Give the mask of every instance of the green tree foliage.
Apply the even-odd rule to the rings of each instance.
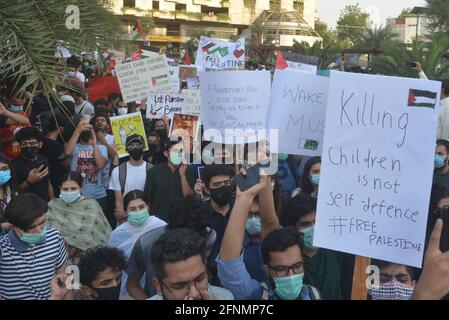
[[[415,41],[410,47],[398,42],[392,42],[386,47],[383,55],[374,57],[371,63],[371,67],[375,73],[392,76],[411,77],[417,77],[416,71],[407,66],[407,63],[416,61],[421,63],[423,70],[430,79],[449,78],[449,61],[443,57],[445,51],[449,46],[449,36],[445,35],[436,35],[431,42]]]
[[[109,48],[114,42],[125,38],[124,30],[119,20],[111,11],[111,2],[106,0],[95,1],[89,0],[79,0],[75,2],[68,0],[0,0],[0,79],[7,77],[25,77],[26,81],[22,82],[15,88],[15,92],[23,92],[27,86],[32,86],[34,90],[38,87],[47,95],[51,94],[53,88],[57,85],[64,86],[58,78],[58,74],[55,69],[54,58],[57,46],[60,41],[64,41],[64,46],[74,54],[78,54],[84,51],[90,52]],[[73,11],[67,10],[68,6],[74,4],[79,8],[79,29],[68,29],[66,23],[73,15]]]
[[[335,31],[329,28],[327,24],[319,19],[316,19],[315,24],[315,30],[323,39],[323,46],[327,46],[331,44],[332,43],[337,41],[337,37]]]
[[[363,12],[358,3],[355,5],[347,5],[340,13],[339,18],[337,22],[337,34],[339,38],[343,41],[348,41],[352,43],[352,44],[357,43],[360,39],[369,17],[369,13]]]
[[[447,0],[426,0],[427,3],[428,13],[431,19],[431,24],[430,26],[434,31],[447,32],[449,31],[449,4]]]

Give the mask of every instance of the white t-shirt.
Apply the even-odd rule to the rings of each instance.
[[[84,83],[85,83],[85,75],[82,73],[78,71],[71,71],[66,73],[66,77],[75,77]]]
[[[106,189],[109,189],[110,181],[110,173],[109,175],[110,170],[110,166],[113,160],[113,159],[108,156],[108,160],[105,167],[103,169],[103,178],[104,184]],[[109,146],[113,148],[114,148],[115,144],[114,138],[113,135],[107,134],[106,133],[105,139]]]
[[[77,114],[84,115],[93,115],[94,113],[94,107],[90,102],[86,101],[85,101],[80,104],[75,106],[75,111]],[[83,111],[80,113],[81,109]],[[84,109],[83,107],[84,105]]]
[[[139,166],[134,166],[127,162],[126,167],[127,165],[126,174],[125,185],[123,195],[124,196],[130,191],[138,189],[139,190],[144,191],[145,184],[147,172],[146,173],[147,164],[145,161]],[[119,166],[113,169],[109,186],[110,190],[120,191],[121,187],[119,177]]]

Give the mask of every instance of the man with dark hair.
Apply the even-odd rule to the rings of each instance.
[[[107,101],[103,99],[97,99],[94,103],[94,109],[95,113],[108,113],[107,106]]]
[[[94,107],[89,101],[85,100],[85,87],[83,83],[79,80],[75,80],[71,81],[71,84],[72,88],[69,92],[75,100],[75,113],[81,115],[93,115],[95,111],[94,112]]]
[[[443,79],[439,81],[443,82],[442,83],[440,102],[440,108],[439,115],[438,124],[437,139],[444,139],[449,140],[449,79]]]
[[[193,195],[194,179],[194,174],[191,166],[183,163],[184,154],[182,142],[168,140],[164,146],[163,150],[164,154],[168,161],[155,166],[148,171],[145,187],[145,193],[147,194],[149,203],[151,203],[153,213],[162,220],[166,220],[166,216],[169,210],[170,205],[178,199],[188,195]]]
[[[148,170],[152,167],[151,163],[147,162],[143,160],[143,151],[145,147],[144,138],[136,133],[126,138],[126,150],[130,156],[129,160],[121,163],[121,164],[113,169],[110,181],[108,188],[114,192],[115,202],[115,217],[119,223],[124,221],[127,217],[123,203],[124,196],[129,192],[133,190],[137,190],[144,191],[145,183]]]
[[[120,100],[120,94],[116,93],[110,93],[108,97],[108,102],[107,109],[110,116],[113,116],[118,114],[118,104]]]
[[[172,230],[182,228],[186,228],[200,235],[206,242],[204,253],[205,257],[208,258],[216,240],[216,232],[212,229],[208,228],[206,224],[206,217],[208,209],[200,200],[193,196],[188,196],[173,203],[167,216],[167,225],[150,231],[142,235],[135,244],[130,257],[126,271],[128,276],[127,283],[127,292],[134,298],[140,300],[146,299],[157,293],[152,280],[154,273],[154,268],[151,262],[150,255],[155,241],[167,230]],[[144,291],[140,286],[140,280],[145,273],[145,280],[146,278]]]
[[[157,165],[161,163],[167,162],[167,158],[163,155],[160,136],[155,132],[151,131],[146,134],[147,138],[148,146],[148,151],[144,152],[144,160],[153,164],[153,165]]]
[[[217,238],[208,266],[211,271],[212,279],[212,283],[218,283],[215,259],[219,252],[221,246],[221,242],[224,234],[229,216],[232,209],[233,197],[233,191],[231,184],[231,180],[234,175],[234,171],[231,166],[223,164],[214,164],[210,165],[206,165],[202,172],[202,181],[198,180],[194,190],[201,193],[204,192],[210,196],[210,200],[209,204],[210,208],[207,220],[207,225],[217,232]],[[198,188],[198,183],[201,186]]]
[[[405,265],[379,260],[373,259],[370,264],[378,267],[380,273],[379,286],[373,286],[369,291],[369,295],[372,300],[411,300],[416,283],[414,274],[415,274],[414,268]]]
[[[436,143],[435,159],[434,164],[435,168],[433,178],[433,184],[438,183],[447,187],[449,187],[449,141],[443,139],[439,139]]]
[[[42,143],[42,147],[39,152],[39,153],[47,158],[49,162],[49,177],[56,197],[59,195],[63,175],[70,170],[70,161],[64,153],[64,146],[57,139],[61,137],[65,130],[70,124],[64,115],[57,113],[50,119],[47,129],[47,133],[43,139]]]
[[[16,135],[16,139],[18,142],[22,154],[11,162],[17,176],[17,182],[19,185],[19,190],[22,192],[30,192],[37,195],[46,202],[54,198],[54,192],[49,177],[49,164],[48,159],[44,156],[39,154],[39,150],[42,148],[43,142],[42,143],[43,138],[42,133],[36,128],[32,127],[28,127],[20,130]]]
[[[322,298],[326,300],[338,300],[342,299],[341,279],[342,279],[342,253],[313,246],[314,230],[316,215],[316,199],[313,198],[306,194],[299,194],[289,201],[283,209],[281,223],[285,227],[293,227],[297,229],[301,236],[303,246],[304,270],[304,283],[311,285],[317,288],[321,294]]]
[[[149,300],[208,300],[212,299],[225,300],[233,300],[232,294],[227,290],[214,286],[208,285],[209,278],[206,265],[205,250],[205,239],[189,229],[181,229],[167,230],[154,244],[151,253],[151,261],[154,267],[154,284],[158,293]]]
[[[296,228],[278,229],[278,222],[274,208],[270,179],[265,175],[261,175],[260,182],[254,186],[242,192],[237,186],[236,200],[224,236],[219,256],[217,259],[218,275],[222,286],[231,291],[237,300],[312,300],[319,299],[319,293],[313,286],[303,284],[304,272],[303,248],[300,235]],[[251,278],[244,264],[242,250],[244,237],[245,223],[247,222],[251,204],[257,195],[261,201],[260,212],[261,220],[262,254],[264,269],[268,277],[268,282],[260,282]]]
[[[126,258],[121,250],[106,246],[100,246],[88,250],[82,255],[78,264],[79,272],[79,279],[82,286],[78,296],[72,297],[66,286],[67,276],[63,274],[56,277],[52,282],[52,294],[49,300],[70,300],[74,299],[81,300],[119,300],[121,283],[122,273],[126,265]]]
[[[46,226],[45,214],[48,208],[47,203],[34,194],[29,193],[13,198],[5,210],[5,218],[12,225],[12,229],[5,235],[0,237],[0,295],[3,299],[26,300],[39,300],[48,299],[51,293],[50,284],[53,277],[57,274],[63,272],[63,267],[67,259],[67,254],[62,236],[57,230]]]

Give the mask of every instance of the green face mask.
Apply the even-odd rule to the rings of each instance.
[[[23,233],[21,237],[20,236],[20,240],[31,245],[35,245],[41,243],[45,239],[47,230],[47,227],[45,226],[41,233],[36,234],[34,233]]]
[[[320,248],[313,246],[314,227],[315,226],[310,226],[312,227],[309,227],[300,231],[299,231],[302,235],[303,233],[304,244],[306,248],[313,251],[316,251]]]
[[[144,209],[144,210],[137,212],[130,213],[129,212],[127,221],[131,224],[135,226],[139,226],[144,224],[148,219],[149,218],[149,214],[147,209]]]
[[[281,162],[283,162],[287,160],[288,156],[288,154],[283,153],[279,153],[278,156],[278,160]]]
[[[304,274],[302,272],[301,274],[297,274],[285,277],[275,278],[274,277],[274,281],[276,286],[275,290],[276,294],[284,300],[296,300],[299,295],[302,289],[303,285],[303,278]]]
[[[173,165],[177,166],[181,164],[182,160],[182,154],[177,152],[171,152],[170,155],[170,160]]]

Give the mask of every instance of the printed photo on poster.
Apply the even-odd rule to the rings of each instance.
[[[182,139],[184,146],[185,150],[191,152],[193,151],[194,142],[196,141],[199,125],[198,116],[183,114],[175,113],[172,120],[170,130],[170,136],[172,139],[177,137]]]
[[[118,153],[120,158],[128,156],[128,154],[126,151],[126,140],[128,136],[135,134],[141,135],[144,139],[145,143],[144,151],[148,150],[148,143],[146,137],[142,116],[140,112],[128,114],[110,118],[115,144],[119,148]]]

